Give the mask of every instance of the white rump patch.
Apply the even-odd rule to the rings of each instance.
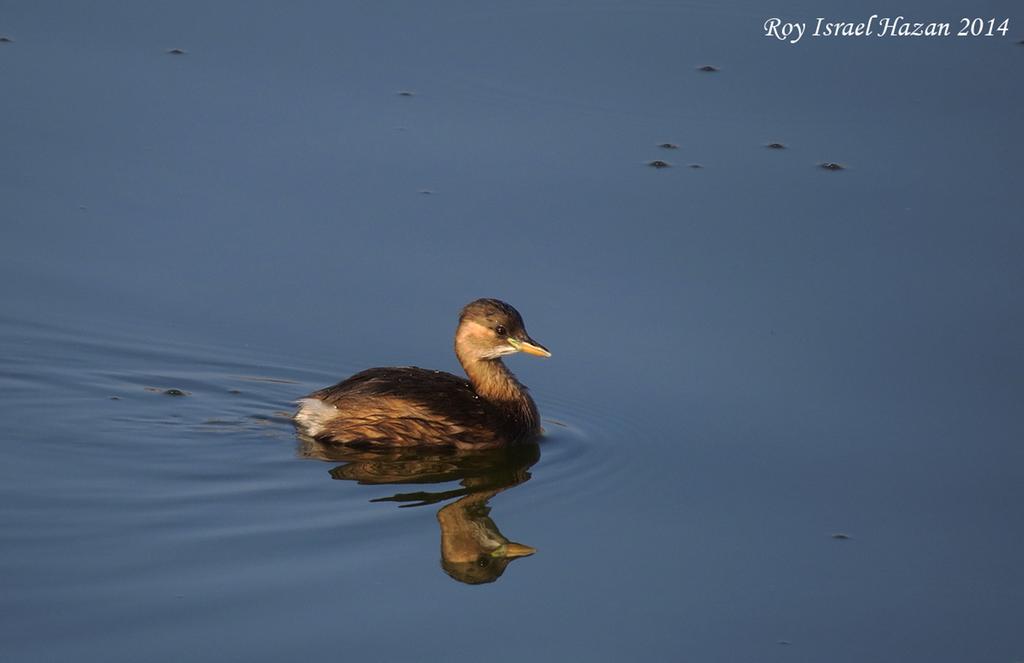
[[[339,415],[336,407],[315,398],[305,398],[298,400],[299,408],[293,419],[300,425],[309,436],[315,437],[324,431],[325,424]]]

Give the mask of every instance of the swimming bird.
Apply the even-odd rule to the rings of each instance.
[[[502,357],[519,352],[550,358],[551,353],[527,333],[522,317],[512,306],[496,299],[477,299],[461,310],[455,336],[455,353],[469,380],[445,372],[414,367],[371,368],[300,399],[294,421],[301,432],[321,442],[375,446],[403,446],[426,445],[474,449],[501,447],[534,439],[541,431],[539,413],[528,391],[503,363]]]

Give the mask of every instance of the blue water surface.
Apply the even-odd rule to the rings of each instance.
[[[0,659],[7,661],[269,661],[321,659],[372,661],[1017,661],[1024,658],[1024,518],[1023,122],[1024,16],[1015,2],[884,2],[864,10],[839,2],[546,1],[542,2],[0,2],[0,220]],[[305,447],[288,422],[293,400],[365,367],[410,364],[458,372],[451,344],[458,309],[484,295],[512,302],[553,357],[508,360],[538,401],[547,432],[535,459],[471,471],[446,457],[361,464]],[[765,19],[865,21],[871,13],[958,24],[959,16],[1010,18],[1006,37],[809,39],[791,45],[763,36]],[[537,549],[472,585],[443,556],[462,522]]]

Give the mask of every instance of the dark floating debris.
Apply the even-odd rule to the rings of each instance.
[[[422,195],[432,195],[436,192],[430,189],[421,189],[417,192]]]
[[[836,171],[845,169],[845,166],[835,162],[825,162],[820,164],[820,167],[827,170]]]
[[[242,393],[242,391],[237,389],[232,389],[228,391],[230,392],[228,393],[237,395]]]
[[[689,164],[689,168],[694,169],[704,169],[703,165],[696,163],[691,163],[693,164]]]
[[[676,144],[668,142],[660,144],[657,146],[664,149],[678,149],[679,146]]]
[[[658,169],[670,168],[671,164],[665,161],[661,160],[653,160],[648,163],[649,166]]]
[[[177,55],[182,55],[186,54],[186,50],[179,48],[171,48],[173,49],[169,49],[165,52],[168,54]]]
[[[712,65],[704,65],[699,67],[698,66],[698,70],[704,72],[718,72],[719,68]]]
[[[0,43],[13,43],[13,39],[9,37],[4,35],[0,35]]]
[[[399,96],[407,97],[411,97],[415,96],[415,91],[405,90],[401,90],[397,92],[398,97]]]
[[[121,400],[121,398],[117,396],[112,396],[108,398],[110,399],[109,400],[117,401]]]
[[[848,540],[852,538],[851,535],[842,532],[832,533],[830,538],[838,540]]]
[[[773,142],[766,145],[767,148],[779,150],[784,149],[787,147],[783,144],[778,142]]]
[[[146,386],[143,390],[153,393],[160,393],[165,395],[177,397],[180,396],[187,396],[191,393],[175,388],[164,389],[160,388]]]
[[[782,645],[791,645],[792,643],[791,641],[785,640],[779,640],[778,639],[777,644]]]

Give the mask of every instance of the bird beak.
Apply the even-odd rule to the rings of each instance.
[[[508,339],[509,344],[518,351],[537,356],[544,357],[552,357],[551,352],[538,343],[528,337],[522,340],[513,338]]]
[[[515,558],[528,556],[535,553],[536,549],[530,546],[512,542],[507,542],[491,553],[492,556],[497,557]]]

